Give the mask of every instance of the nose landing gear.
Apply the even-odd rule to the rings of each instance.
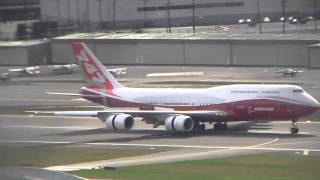
[[[291,134],[298,134],[299,132],[299,128],[297,126],[297,121],[298,120],[294,119],[292,121],[292,127],[290,129]]]

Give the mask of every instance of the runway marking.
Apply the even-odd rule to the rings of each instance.
[[[211,156],[214,155],[219,155],[217,153],[235,150],[239,150],[238,149],[228,148],[227,149],[204,151],[206,152],[200,152],[176,154],[169,154],[163,157],[161,153],[160,153],[142,156],[134,157],[127,159],[120,158],[120,159],[103,160],[91,162],[78,163],[74,164],[67,165],[53,166],[45,168],[45,169],[61,171],[67,171],[81,169],[86,169],[99,168],[107,166],[111,164],[111,166],[129,166],[133,164],[137,165],[146,164],[151,164],[165,162],[172,162],[184,160],[190,160],[196,158],[196,159],[200,159],[204,157],[206,158]],[[269,144],[274,142],[278,140],[278,138],[273,139],[273,140],[263,143],[251,146],[252,147],[255,146],[255,147],[264,145],[265,144]],[[153,148],[154,147],[150,147],[149,149]]]
[[[278,141],[279,139],[280,138],[276,138],[272,140],[271,141],[259,144],[250,146],[247,147],[257,147],[271,144]]]
[[[173,72],[171,73],[150,73],[145,76],[148,77],[165,77],[180,76],[200,76],[204,75],[204,72]]]
[[[311,87],[314,89],[320,88],[320,85],[318,85],[316,86]]]
[[[45,169],[61,171],[67,171],[81,169],[88,169],[105,167],[106,166],[119,167],[135,165],[140,165],[160,163],[167,162],[174,162],[184,160],[201,159],[213,156],[218,156],[218,157],[228,152],[225,151],[228,151],[230,153],[235,152],[232,150],[238,150],[240,149],[230,148],[224,148],[226,149],[218,150],[201,152],[176,154],[169,154],[165,156],[164,156],[160,153],[142,156],[135,157],[127,159],[125,158],[114,159],[80,163],[74,164],[57,166],[53,166],[45,168]],[[275,142],[280,138],[276,138],[272,140],[264,143],[258,144],[251,146],[247,146],[243,148],[245,148],[262,146],[268,144]]]
[[[299,142],[285,143],[273,144],[273,146],[289,145],[303,144],[307,143],[318,142],[320,141],[301,141],[303,142]]]
[[[291,121],[273,121],[265,123],[263,123],[256,121],[257,124],[271,124],[269,123],[273,124],[271,123],[276,124],[291,124]],[[308,120],[306,121],[299,121],[296,123],[301,124],[320,124],[320,122],[317,122]]]
[[[176,154],[168,154],[164,156],[161,156],[161,154],[154,154],[142,156],[138,156],[137,158],[133,157],[132,157],[128,159],[122,158],[107,160],[103,160],[90,162],[86,162],[73,164],[65,165],[54,166],[43,168],[48,170],[63,171],[70,171],[75,170],[86,169],[101,168],[107,166],[111,163],[113,167],[116,166],[127,166],[131,164],[139,165],[144,164],[152,164],[164,162],[176,161],[182,158],[185,160],[189,160],[193,158],[207,156],[213,155],[211,154],[226,151],[232,150],[233,149],[228,149],[226,150],[219,150],[203,152],[190,153]],[[154,156],[155,157],[150,157],[150,156]]]
[[[257,133],[272,134],[289,134],[289,132],[287,131],[273,131],[269,130],[271,131],[267,130],[269,131],[255,130],[249,130],[248,132],[252,133],[256,133],[259,134]],[[308,135],[311,133],[305,132],[299,132],[300,135]]]
[[[38,129],[65,129],[80,130],[86,130],[97,129],[95,128],[88,128],[77,126],[79,127],[75,126],[68,126],[70,127],[66,126],[62,127],[63,126],[55,126],[57,127],[53,126],[28,126],[30,125],[22,126],[6,125],[0,126],[3,128],[23,128]]]
[[[83,98],[75,98],[77,99],[72,99],[72,101],[82,101],[91,102]]]
[[[82,143],[63,141],[22,141],[4,140],[0,140],[0,142],[5,143],[28,143],[49,144],[73,144],[86,145],[107,146],[124,146],[149,147],[157,147],[178,148],[185,148],[206,149],[225,149],[246,150],[259,150],[280,151],[302,151],[307,150],[310,152],[320,152],[320,149],[311,149],[291,148],[284,148],[264,147],[256,147],[256,145],[250,146],[243,146],[245,147],[237,146],[212,146],[192,145],[180,145],[160,144],[142,144],[136,143],[138,144],[130,143],[121,143],[123,144],[117,143]],[[269,143],[276,140],[271,140],[273,141],[267,142]]]
[[[304,156],[308,156],[309,154],[309,150],[304,150],[303,153]]]

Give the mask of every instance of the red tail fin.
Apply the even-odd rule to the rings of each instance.
[[[77,43],[72,43],[72,48],[73,46],[74,53],[79,63],[80,69],[82,73],[82,75],[88,87],[89,86],[98,86],[103,89],[107,89],[110,90],[116,88],[123,87],[107,70],[105,67],[98,59],[90,50],[85,44],[80,42],[75,42]]]

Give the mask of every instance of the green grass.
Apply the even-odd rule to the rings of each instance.
[[[47,146],[43,147],[25,147],[21,148],[9,147],[0,147],[0,167],[18,166],[39,167],[43,167],[83,162],[102,160],[124,157],[143,155],[151,152],[146,151],[131,150],[117,149],[110,149],[99,147],[86,147],[64,146]]]
[[[218,159],[190,161],[184,162],[172,163],[122,168],[118,171],[94,170],[83,170],[71,172],[72,174],[87,178],[94,178],[101,179],[105,178],[110,179],[118,179],[149,180],[176,179],[191,180],[198,179],[204,180],[208,179],[231,180],[258,180],[308,180],[320,180],[320,157],[302,156],[281,156],[266,154],[260,155],[252,155],[226,158]]]

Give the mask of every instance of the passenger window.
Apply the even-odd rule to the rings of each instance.
[[[301,89],[295,89],[294,88],[293,93],[303,93],[303,90]]]

